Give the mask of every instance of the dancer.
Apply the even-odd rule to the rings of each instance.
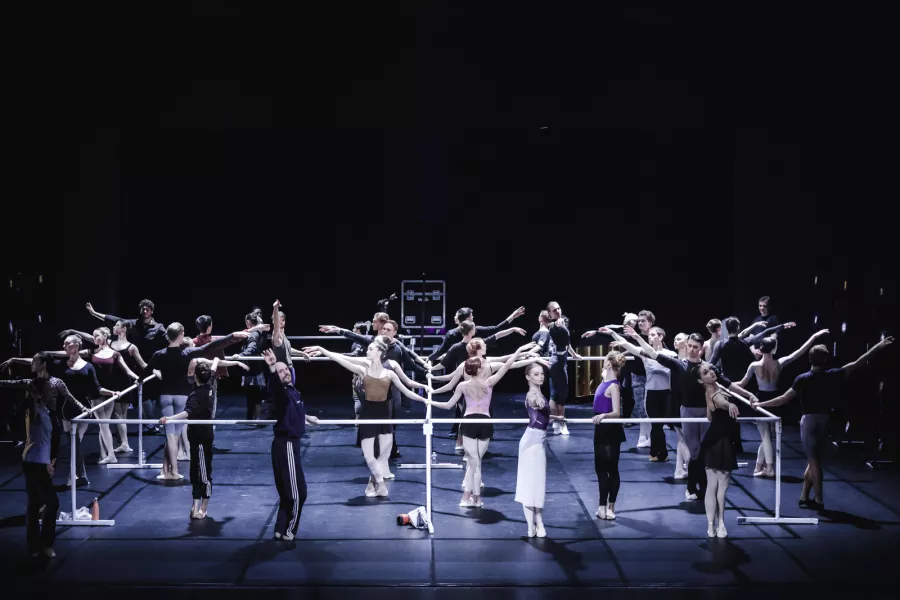
[[[66,358],[66,368],[62,373],[61,377],[73,395],[83,403],[92,407],[102,402],[102,398],[113,396],[114,392],[100,386],[94,366],[81,357],[81,337],[74,335],[70,335],[64,341],[64,352],[47,352],[51,356],[58,356],[62,353]],[[82,419],[78,422],[63,420],[64,431],[68,434],[72,426],[76,427],[76,445],[74,456],[76,463],[76,485],[89,484],[86,472],[83,451],[83,437],[87,430],[89,422]],[[110,435],[107,448],[112,449],[111,435],[107,426],[106,433]],[[103,462],[103,448],[101,443],[101,465]]]
[[[99,382],[105,387],[115,390],[124,390],[132,385],[146,369],[146,365],[136,345],[127,340],[130,325],[128,321],[120,320],[114,324],[112,335],[116,337],[109,342],[108,327],[97,328],[92,334],[71,329],[64,330],[60,335],[64,338],[70,335],[78,335],[82,340],[82,344],[89,343],[96,347],[92,356],[88,354],[91,350],[82,350],[82,356],[87,357],[95,365]],[[118,419],[126,419],[129,405],[136,401],[137,395],[134,390],[116,397],[111,413]],[[113,450],[114,454],[133,452],[128,443],[126,424],[116,424],[118,444]],[[106,332],[106,342],[101,342],[96,339],[98,332]],[[121,364],[118,358],[111,358],[107,349],[112,349],[121,359]],[[101,452],[103,439],[101,424]],[[108,418],[98,413],[97,418]]]
[[[789,390],[780,396],[764,402],[754,402],[754,407],[766,408],[780,406],[798,398],[802,415],[800,425],[802,446],[807,456],[808,464],[805,471],[799,504],[801,508],[824,510],[822,466],[825,448],[828,442],[828,420],[831,409],[837,404],[842,383],[872,356],[893,342],[893,337],[887,337],[856,360],[839,368],[825,370],[829,355],[828,349],[823,345],[813,346],[809,352],[810,371],[797,377]],[[813,499],[809,497],[811,488],[814,493]]]
[[[29,360],[34,379],[0,380],[0,387],[7,387],[24,389],[28,398],[25,415],[25,429],[26,437],[22,456],[27,498],[26,519],[26,533],[28,549],[31,557],[36,558],[42,554],[48,558],[55,558],[54,544],[56,533],[56,519],[59,507],[59,500],[52,481],[58,456],[61,429],[60,414],[63,404],[68,402],[84,411],[88,410],[70,392],[62,380],[50,376],[47,368],[50,358],[46,353],[39,353]],[[11,362],[25,364],[25,359],[12,359],[0,364],[0,371],[4,371]],[[41,519],[41,507],[47,518]]]
[[[551,301],[546,307],[552,322],[549,327],[549,334],[556,348],[555,354],[551,358],[551,367],[549,372],[551,393],[550,404],[550,413],[563,418],[569,390],[567,367],[567,359],[569,355],[578,360],[582,359],[571,345],[570,340],[569,319],[563,315],[559,302]],[[554,420],[553,427],[554,433],[562,435],[570,435],[565,420]]]
[[[249,337],[250,332],[235,332],[222,338],[199,347],[184,347],[184,328],[179,322],[174,322],[167,327],[166,334],[169,343],[168,347],[153,354],[148,366],[161,381],[160,394],[163,416],[169,417],[184,410],[191,388],[187,378],[190,362],[194,358],[207,356]],[[186,434],[183,424],[165,425],[167,439],[164,454],[163,466],[157,479],[167,480],[184,478],[178,471],[178,455],[179,439]]]
[[[703,349],[704,360],[708,362],[710,361],[715,348],[721,339],[722,323],[720,319],[714,319],[709,320],[706,326],[707,330],[710,334],[710,338],[704,342]]]
[[[192,346],[202,346],[210,342],[220,338],[223,336],[215,336],[212,334],[213,322],[212,317],[208,315],[200,315],[195,321],[195,325],[198,331],[198,335],[192,339]],[[216,373],[217,379],[223,379],[228,377],[228,368],[222,364],[225,359],[224,350],[219,350],[214,357],[209,358],[219,358],[220,360],[218,369]]]
[[[383,480],[394,478],[387,467],[392,445],[392,426],[388,424],[367,424],[364,420],[390,419],[390,408],[388,401],[389,389],[393,385],[403,394],[416,401],[425,402],[425,399],[410,391],[402,382],[400,376],[392,370],[384,366],[385,358],[388,348],[382,335],[368,345],[366,359],[351,359],[339,353],[332,352],[318,346],[311,346],[303,349],[311,355],[321,355],[329,358],[346,369],[363,377],[363,383],[365,398],[362,403],[359,428],[362,451],[370,472],[370,478],[365,492],[367,497],[387,497],[389,492]],[[375,457],[374,445],[377,437],[379,452]]]
[[[262,353],[268,368],[268,376],[276,419],[274,426],[274,437],[271,448],[273,472],[276,486],[279,496],[278,512],[274,529],[274,540],[292,541],[296,536],[303,505],[307,497],[307,486],[303,471],[300,439],[306,430],[306,424],[314,425],[318,423],[317,417],[307,415],[301,394],[294,386],[294,377],[286,363],[278,361],[273,350],[267,349]]]
[[[556,348],[549,333],[549,328],[551,321],[549,311],[545,309],[540,312],[538,320],[539,326],[539,330],[532,336],[532,341],[536,343],[536,348],[540,356],[544,358],[549,358],[556,354]]]
[[[778,396],[778,383],[783,368],[808,352],[817,338],[829,333],[829,329],[823,329],[811,336],[806,343],[788,356],[777,359],[772,358],[778,345],[775,337],[764,338],[759,345],[762,355],[762,359],[751,363],[744,378],[739,382],[740,387],[746,388],[754,376],[758,387],[757,397],[762,401],[771,400]],[[775,422],[762,421],[757,423],[761,439],[758,451],[754,477],[773,477],[775,472],[773,441]],[[772,411],[780,411],[777,407]]]
[[[703,339],[701,335],[694,333],[689,336],[686,342],[686,351],[687,357],[683,359],[667,356],[651,348],[643,348],[644,355],[659,362],[662,366],[669,369],[674,381],[681,404],[680,414],[682,418],[706,417],[706,405],[705,392],[699,377]],[[700,461],[700,447],[702,439],[709,425],[701,423],[683,423],[682,429],[685,441],[690,452],[690,460],[688,464],[688,481],[685,496],[687,500],[697,500],[698,494],[703,495],[706,489],[705,471]],[[713,365],[719,383],[728,390],[753,402],[758,400],[755,396],[720,374]]]
[[[769,296],[762,296],[758,302],[759,315],[756,316],[753,323],[757,323],[761,322],[764,323],[766,328],[779,325],[781,322],[780,318],[776,315],[770,312],[771,301]]]
[[[466,411],[464,418],[488,419],[493,389],[496,384],[506,373],[513,363],[517,361],[522,353],[535,347],[532,341],[516,350],[498,372],[485,379],[480,376],[485,369],[491,369],[490,365],[481,357],[469,358],[465,364],[465,372],[473,378],[459,385],[451,398],[445,402],[425,401],[435,407],[448,409],[454,406],[464,396],[466,400]],[[463,439],[463,445],[467,461],[467,470],[461,507],[484,507],[480,494],[482,485],[481,474],[481,462],[493,433],[493,426],[489,424],[471,424],[463,423],[460,428]]]
[[[108,328],[102,327],[93,331],[93,342],[97,349],[82,350],[82,354],[95,368],[98,381],[103,388],[121,390],[131,386],[139,377],[127,364],[121,354],[110,347],[109,342],[110,332]],[[127,428],[123,423],[117,426],[120,443],[118,447],[114,446],[109,424],[99,424],[101,459],[98,464],[117,463],[115,454],[119,452],[130,451],[127,438]],[[116,410],[124,419],[127,415],[129,395],[120,396],[115,401],[95,412],[98,419],[109,419]]]
[[[595,426],[594,437],[594,459],[595,469],[598,479],[599,492],[598,509],[595,514],[599,519],[615,520],[614,508],[620,486],[620,477],[618,467],[621,443],[626,440],[622,424],[602,423],[606,419],[621,418],[621,401],[618,374],[627,361],[621,352],[610,351],[605,358],[602,374],[603,380],[596,390],[593,404],[594,416],[592,420]]]
[[[701,456],[704,465],[708,483],[705,493],[705,509],[708,521],[707,535],[711,538],[716,537],[723,538],[727,537],[724,514],[725,508],[725,498],[732,471],[737,468],[738,441],[733,425],[739,414],[739,408],[727,400],[725,394],[719,389],[716,371],[707,363],[701,363],[699,370],[699,380],[705,391],[707,418],[710,422],[701,445]],[[717,519],[718,527],[714,526]]]
[[[474,313],[472,309],[468,307],[462,307],[456,313],[454,319],[457,327],[449,330],[445,335],[440,346],[427,358],[429,362],[434,363],[455,344],[461,341],[465,334],[460,327],[462,323],[467,322],[474,324]],[[475,333],[481,336],[485,334],[491,334],[510,324],[525,312],[524,307],[519,307],[508,316],[505,320],[494,326],[476,326]]]
[[[110,348],[108,341],[111,332],[105,327],[93,330],[92,341],[97,349],[81,349],[82,341],[81,335],[71,335],[66,337],[66,342],[77,340],[79,357],[89,362],[95,374],[95,379],[98,383],[98,389],[106,392],[95,392],[95,404],[100,402],[100,395],[110,396],[114,395],[113,389],[124,389],[139,377],[129,369],[119,354]],[[99,427],[99,438],[100,459],[97,464],[107,464],[116,463],[115,449],[109,424],[101,423]],[[94,412],[95,418],[104,419],[112,418],[115,402],[106,405]],[[45,354],[54,357],[66,357],[68,350],[62,351],[49,351]],[[116,376],[116,369],[121,369],[128,379],[124,380]],[[127,383],[124,387],[118,386]]]
[[[547,537],[542,517],[546,491],[546,453],[544,448],[547,427],[551,419],[561,419],[555,415],[551,417],[548,404],[541,391],[545,376],[544,367],[537,362],[529,364],[524,373],[529,387],[525,399],[529,422],[519,444],[517,479],[515,501],[522,504],[528,526],[527,537]]]
[[[263,401],[266,397],[267,387],[267,380],[264,370],[253,360],[248,366],[248,372],[242,375],[241,386],[244,391],[246,399],[246,420],[259,420]],[[240,353],[233,355],[231,359],[237,361],[243,357],[260,356],[265,343],[263,331],[259,330],[251,333],[244,341]],[[261,311],[257,309],[245,315],[245,324],[247,331],[263,324]],[[264,425],[258,425],[255,427],[264,427]]]
[[[206,517],[212,489],[212,467],[214,430],[212,425],[193,425],[188,428],[188,437],[190,445],[190,479],[192,486],[193,498],[190,519],[202,519]],[[217,358],[210,362],[205,361],[197,363],[193,372],[194,388],[188,397],[184,411],[169,417],[164,416],[158,421],[165,426],[169,420],[210,420],[214,418],[212,411],[213,398],[210,382],[214,371],[218,366],[219,360]]]
[[[646,367],[643,361],[631,361],[631,368],[632,392],[634,396],[635,406],[632,417],[645,418],[649,416],[646,402],[647,378]],[[643,310],[638,313],[637,333],[643,341],[648,342],[650,328],[655,326],[656,320],[654,313],[648,310]],[[651,447],[651,424],[642,422],[639,426],[639,436],[637,448]]]
[[[740,380],[745,374],[750,363],[754,361],[754,357],[751,347],[757,345],[764,337],[773,336],[782,330],[794,327],[796,323],[791,322],[777,325],[766,329],[757,334],[740,337],[740,321],[735,317],[729,317],[725,321],[728,338],[717,345],[709,362],[720,367],[726,377],[733,380]]]
[[[143,299],[139,304],[139,317],[135,319],[123,319],[111,314],[103,314],[96,311],[90,302],[86,303],[87,311],[94,317],[103,321],[109,326],[114,327],[117,322],[127,323],[127,339],[136,346],[140,354],[145,360],[159,350],[166,346],[166,327],[154,320],[155,305],[150,299]],[[158,406],[160,393],[160,382],[152,380],[143,387],[143,414],[145,418],[152,418],[154,404]],[[157,429],[152,427],[151,431]]]

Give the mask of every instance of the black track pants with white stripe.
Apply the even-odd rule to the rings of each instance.
[[[272,444],[272,463],[276,487],[280,498],[278,512],[275,524],[275,533],[291,538],[296,535],[303,506],[307,497],[307,487],[301,463],[301,447],[299,438],[274,437]]]
[[[202,499],[211,497],[212,483],[212,467],[213,449],[212,445],[214,437],[212,426],[193,425],[188,427],[188,437],[190,448],[190,480],[193,487],[193,499]]]

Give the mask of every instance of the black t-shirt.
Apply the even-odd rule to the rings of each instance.
[[[563,316],[564,325],[560,326],[555,321],[549,325],[549,334],[551,339],[556,347],[556,353],[559,354],[565,352],[567,353],[570,342],[569,319]]]
[[[730,379],[740,381],[746,373],[749,365],[756,359],[746,342],[736,337],[730,337],[724,341],[720,343],[716,357],[720,362],[723,373]]]
[[[681,358],[658,354],[656,360],[663,366],[671,370],[671,388],[675,393],[675,397],[679,398],[682,406],[692,408],[706,408],[706,402],[705,388],[700,381],[699,369],[702,362],[693,363]],[[732,381],[722,374],[716,366],[710,366],[717,374],[718,383],[726,388],[730,387]]]
[[[751,322],[756,323],[762,321],[766,321],[766,327],[773,327],[781,324],[782,323],[780,319],[777,315],[771,314],[765,317],[760,314]]]
[[[832,408],[837,405],[840,395],[840,391],[845,375],[843,368],[838,368],[825,371],[821,370],[812,370],[802,374],[797,377],[791,387],[797,393],[800,407],[802,414],[828,414]]]

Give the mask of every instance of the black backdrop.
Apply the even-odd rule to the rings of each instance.
[[[197,314],[212,314],[218,333],[241,328],[243,313],[281,298],[289,317],[289,334],[313,333],[320,322],[346,325],[372,315],[375,300],[399,289],[399,280],[426,277],[448,281],[448,311],[473,305],[480,322],[495,322],[523,303],[529,312],[519,323],[533,331],[534,315],[550,300],[560,301],[576,332],[618,319],[622,312],[651,308],[668,331],[702,331],[707,318],[732,314],[751,319],[759,294],[771,294],[778,313],[801,323],[796,342],[812,329],[814,315],[834,332],[849,323],[838,353],[857,352],[893,326],[896,292],[884,136],[889,90],[879,16],[816,13],[732,14],[693,8],[640,9],[608,6],[590,14],[460,3],[391,3],[345,12],[321,6],[290,14],[259,14],[229,3],[201,2],[175,13],[127,13],[128,6],[89,13],[82,7],[23,26],[27,53],[41,68],[21,63],[12,92],[23,126],[14,141],[18,154],[5,204],[4,313],[24,333],[25,350],[56,344],[61,327],[92,327],[82,304],[131,317],[144,296],[156,301],[159,321],[192,323]]]

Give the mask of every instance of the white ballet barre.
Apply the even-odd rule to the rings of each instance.
[[[107,464],[107,469],[161,469],[163,465],[160,463],[144,463],[145,455],[143,447],[143,428],[138,426],[138,463],[115,463]],[[138,413],[138,420],[143,420],[143,385],[156,377],[155,373],[139,382],[138,387],[138,397],[137,401]]]
[[[818,525],[818,517],[782,517],[780,513],[781,503],[781,475],[782,469],[781,459],[782,437],[782,420],[769,411],[759,407],[753,409],[766,415],[767,419],[756,419],[760,421],[774,421],[776,430],[775,454],[776,452],[775,487],[776,495],[774,517],[751,517],[737,516],[738,524],[809,524]],[[720,390],[730,396],[739,400],[747,405],[752,406],[750,402],[744,398],[734,394],[719,384],[717,384]]]
[[[72,520],[57,520],[57,526],[111,526],[115,525],[115,520],[76,520],[75,515],[77,511],[76,445],[77,427],[75,423],[87,422],[88,424],[106,422],[111,420],[86,419],[98,409],[126,394],[136,389],[138,390],[138,403],[139,417],[142,417],[142,384],[156,378],[154,374],[115,394],[107,400],[87,410],[73,420],[73,425],[70,432],[70,487],[72,511]],[[122,465],[117,468],[160,468],[162,465],[149,465],[143,464],[142,432],[139,427],[139,455],[140,465]],[[114,465],[107,465],[107,468],[116,468]],[[112,420],[116,424],[116,420]]]

